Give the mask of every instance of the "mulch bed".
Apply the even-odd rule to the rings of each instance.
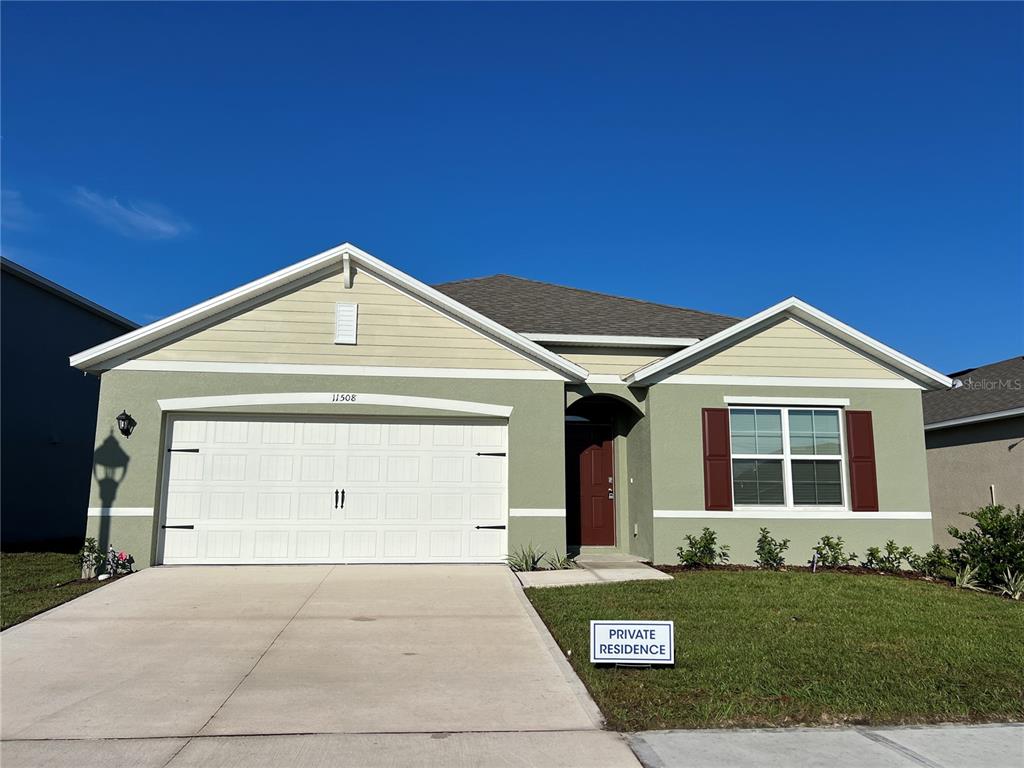
[[[858,566],[851,565],[834,568],[817,567],[817,573],[832,572],[868,576],[884,576],[921,581],[953,587],[953,582],[949,580],[925,575],[915,571],[903,570],[892,572]],[[732,571],[736,572],[761,570],[757,566],[734,564],[721,564],[707,567],[698,567],[678,565],[652,565],[653,568],[668,574],[682,573],[696,571]],[[806,566],[788,565],[778,570],[782,572],[812,572],[812,567]]]

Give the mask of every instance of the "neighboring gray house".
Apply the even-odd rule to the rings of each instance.
[[[2,547],[6,551],[18,549],[75,549],[80,547],[85,532],[99,387],[99,381],[67,367],[67,356],[85,346],[97,344],[134,329],[139,326],[13,262],[3,258],[0,286],[0,330],[2,334],[0,440],[0,499]]]
[[[1017,356],[1003,361],[950,374],[955,386],[949,390],[924,392],[923,407],[933,522],[936,543],[949,547],[956,541],[945,532],[949,524],[965,529],[972,522],[961,514],[992,503],[1011,507],[1024,503],[1024,357]]]
[[[747,318],[740,319],[502,276],[429,286],[351,244],[343,244],[70,358],[73,366],[102,378],[88,531],[134,554],[138,564],[366,562],[501,562],[509,551],[531,543],[540,549],[611,548],[661,563],[672,562],[685,534],[715,527],[737,562],[751,562],[760,526],[791,540],[792,559],[799,562],[822,534],[841,535],[857,552],[892,539],[921,551],[932,545],[921,401],[921,390],[948,388],[951,380],[793,297]],[[129,439],[122,436],[115,421],[125,411],[137,423]]]

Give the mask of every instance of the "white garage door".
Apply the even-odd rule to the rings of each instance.
[[[163,527],[163,562],[167,564],[221,563],[500,562],[507,555],[507,426],[496,423],[389,423],[220,419],[196,420],[177,418],[171,421]]]

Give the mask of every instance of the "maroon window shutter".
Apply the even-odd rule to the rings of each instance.
[[[873,437],[872,416],[871,411],[855,411],[847,410],[845,414],[846,425],[851,495],[851,510],[856,511],[879,511],[877,488],[875,450]]]
[[[732,510],[732,491],[729,412],[727,408],[704,408],[702,414],[705,504],[705,510],[722,511]]]

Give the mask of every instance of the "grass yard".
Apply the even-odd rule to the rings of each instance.
[[[96,581],[71,583],[61,587],[55,586],[80,578],[80,569],[76,561],[76,554],[48,553],[4,553],[0,555],[0,629],[6,629],[35,615],[95,589],[105,583]]]
[[[529,597],[614,729],[626,731],[673,728],[818,724],[879,724],[1024,720],[1024,605],[988,595],[892,577],[818,573],[729,572],[712,570],[677,573],[673,580],[526,590]],[[597,668],[589,663],[589,621],[593,619],[673,619],[676,627],[676,667],[659,669]]]

